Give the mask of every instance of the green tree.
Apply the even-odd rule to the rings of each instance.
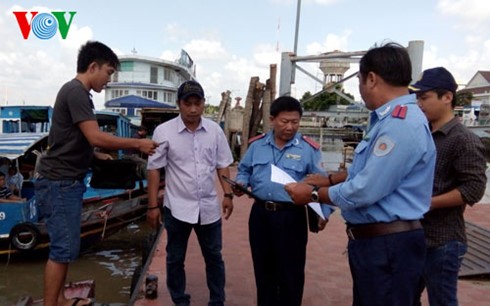
[[[473,94],[471,92],[467,91],[461,91],[456,93],[456,106],[460,106],[471,105],[471,102],[473,98]]]
[[[209,104],[205,104],[204,114],[209,115],[217,114],[219,110],[219,106],[217,106]]]
[[[342,97],[333,92],[330,93],[326,91],[323,92],[314,96],[308,91],[306,91],[300,100],[305,110],[310,111],[326,111],[331,105],[335,105],[339,104],[344,105],[348,105],[351,103]],[[354,99],[353,95],[345,92],[340,86],[337,86],[337,90],[341,90],[341,92],[352,99]]]

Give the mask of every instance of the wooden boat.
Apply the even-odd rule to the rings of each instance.
[[[35,199],[33,176],[36,163],[39,156],[47,147],[47,133],[20,132],[16,133],[0,133],[0,156],[7,158],[13,162],[26,179],[22,185],[21,196],[28,199],[24,202],[0,203],[0,255],[19,253],[26,253],[46,249],[49,245],[49,239],[44,222],[39,219]],[[81,218],[81,230],[82,248],[89,246],[98,240],[116,231],[129,223],[141,218],[145,215],[147,203],[146,180],[141,180],[133,189],[98,189],[90,187],[91,171],[85,178],[87,189],[83,196],[83,208]],[[97,116],[101,129],[107,131],[111,129],[118,136],[130,138],[136,127],[131,124],[129,119],[117,113],[109,112],[99,112]],[[116,158],[121,157],[125,153],[121,151],[111,153]],[[19,124],[22,124],[22,118],[19,118]]]
[[[24,105],[20,106],[0,106],[0,133],[20,133],[24,134],[35,133],[46,133],[49,131],[53,109],[51,106],[27,106]]]
[[[77,298],[95,298],[95,280],[84,280],[86,281],[70,282],[65,285],[64,291],[66,298],[70,299]],[[43,306],[43,299],[35,299],[30,296],[20,298],[13,306]]]

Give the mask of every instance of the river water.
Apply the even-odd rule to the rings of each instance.
[[[70,265],[67,280],[76,281],[91,279],[95,280],[95,287],[97,303],[115,303],[126,304],[130,297],[130,289],[132,276],[135,268],[141,264],[141,257],[143,245],[150,232],[144,220],[129,225],[115,234],[94,245],[90,248],[82,252],[79,259],[74,263]],[[8,261],[8,258],[1,258],[0,265],[0,305],[10,305],[16,302],[20,297],[31,296],[36,299],[42,297],[43,285],[43,273],[47,255],[40,253],[38,257],[20,258],[13,256]]]

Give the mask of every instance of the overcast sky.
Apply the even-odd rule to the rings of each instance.
[[[209,103],[218,105],[223,91],[230,90],[233,96],[245,97],[251,76],[259,76],[263,83],[268,77],[269,65],[275,63],[280,67],[280,52],[293,51],[297,6],[297,0],[180,0],[176,1],[154,0],[127,1],[123,0],[81,0],[61,1],[1,0],[0,8],[0,104],[52,105],[58,90],[62,84],[75,76],[77,49],[88,40],[99,40],[114,49],[117,54],[129,54],[133,48],[140,55],[175,60],[184,48],[197,65],[197,78],[203,85]],[[466,84],[478,70],[490,70],[490,0],[420,0],[404,1],[382,0],[302,0],[298,42],[298,55],[313,55],[335,50],[350,51],[368,50],[373,44],[389,40],[408,46],[409,41],[424,40],[424,69],[442,65],[450,70],[460,84]],[[27,40],[23,38],[13,11],[35,11],[49,13],[53,11],[76,11],[66,39],[62,39],[58,31],[52,39],[42,40],[31,34]],[[306,91],[315,92],[322,88],[314,81],[298,71],[293,93],[299,97]],[[356,78],[346,83],[346,90],[359,99]],[[317,64],[301,65],[317,77],[323,78]],[[103,94],[93,94],[97,109],[103,108]],[[357,71],[357,65],[352,65],[348,74]]]

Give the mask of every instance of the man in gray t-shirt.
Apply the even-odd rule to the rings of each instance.
[[[38,170],[40,177],[35,184],[39,216],[45,220],[50,240],[50,254],[46,265],[44,279],[44,306],[71,305],[89,305],[94,301],[86,300],[75,300],[71,301],[64,296],[63,287],[68,270],[68,264],[78,258],[80,247],[80,224],[83,194],[86,189],[83,180],[94,156],[94,147],[106,149],[135,149],[152,156],[157,146],[156,142],[146,139],[122,138],[100,131],[96,118],[90,90],[100,92],[109,81],[111,76],[119,66],[119,60],[110,48],[99,42],[89,41],[79,49],[76,77],[62,86],[58,93],[54,107],[51,129],[49,135],[47,153],[41,158]]]
[[[58,180],[72,178],[80,180],[84,178],[92,160],[94,152],[93,148],[77,124],[86,121],[96,121],[95,110],[89,92],[79,79],[75,78],[68,82],[60,89],[55,103],[50,132],[48,141],[49,145],[49,150],[47,155],[42,158],[38,171],[42,176],[52,180]]]

